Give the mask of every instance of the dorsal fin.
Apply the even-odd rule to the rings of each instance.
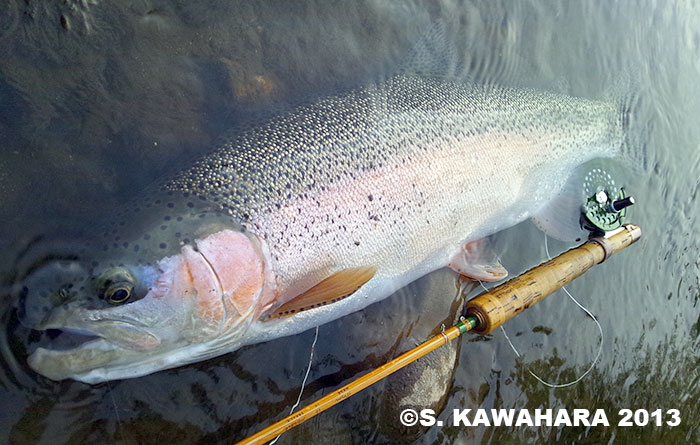
[[[371,279],[376,272],[377,268],[373,266],[361,267],[344,269],[323,280],[308,290],[274,310],[267,318],[279,318],[338,301],[350,295]]]
[[[427,76],[454,77],[456,69],[456,64],[458,60],[456,49],[454,45],[450,43],[447,37],[448,33],[446,23],[442,21],[437,21],[428,28],[420,37],[414,46],[412,50],[405,59],[399,72],[403,74]]]

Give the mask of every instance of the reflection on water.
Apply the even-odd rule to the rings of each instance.
[[[105,213],[177,164],[207,151],[217,137],[239,124],[271,114],[293,102],[391,73],[429,23],[442,19],[450,23],[450,39],[462,56],[465,78],[557,90],[587,97],[600,97],[623,69],[633,70],[641,100],[639,119],[646,123],[649,172],[630,170],[625,180],[638,202],[629,218],[644,229],[644,238],[634,246],[572,284],[571,292],[597,316],[605,332],[603,355],[595,371],[574,388],[548,389],[529,377],[528,368],[549,381],[568,381],[584,371],[597,350],[596,326],[559,293],[505,325],[524,357],[517,361],[501,334],[464,337],[442,416],[456,408],[604,408],[612,423],[621,408],[679,409],[684,420],[679,427],[541,428],[434,427],[421,434],[394,435],[385,425],[399,422],[390,406],[404,380],[396,375],[282,436],[279,443],[415,440],[419,443],[486,442],[624,442],[671,443],[698,442],[700,325],[700,277],[697,197],[700,173],[700,131],[693,117],[700,113],[700,97],[694,94],[700,68],[700,16],[695,6],[662,2],[601,4],[465,2],[327,2],[209,3],[206,8],[191,2],[50,3],[10,1],[6,15],[0,16],[0,133],[3,137],[0,169],[2,316],[0,391],[0,440],[16,443],[53,442],[185,442],[241,439],[282,416],[296,400],[314,332],[256,345],[201,363],[137,379],[89,386],[69,381],[57,383],[36,376],[25,366],[25,345],[33,333],[19,324],[14,313],[17,275],[26,272],[14,260],[35,237],[59,238],[85,230],[91,217]],[[456,293],[455,276],[442,270],[377,305],[322,327],[302,405],[311,401],[423,340],[448,314]],[[545,258],[541,233],[528,222],[498,235],[504,266],[514,274]],[[426,294],[442,303],[425,307]]]

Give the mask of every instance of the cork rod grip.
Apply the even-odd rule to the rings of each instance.
[[[595,238],[552,259],[516,277],[473,299],[467,303],[466,313],[477,318],[478,324],[474,331],[481,334],[489,333],[513,317],[567,284],[610,256],[637,241],[641,236],[641,229],[634,225],[626,225],[622,231],[608,238]]]

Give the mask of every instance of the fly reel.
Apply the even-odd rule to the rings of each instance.
[[[624,188],[617,186],[612,176],[601,168],[594,168],[584,177],[584,191],[583,195],[586,199],[582,207],[581,226],[595,236],[600,235],[619,229],[623,225],[627,212],[627,208],[635,203],[634,198],[626,194]]]

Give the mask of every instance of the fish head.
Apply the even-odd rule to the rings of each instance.
[[[213,351],[222,343],[230,344],[243,336],[247,328],[274,299],[275,291],[264,247],[256,236],[235,225],[230,215],[197,206],[170,206],[167,200],[165,207],[155,205],[136,221],[125,224],[117,217],[116,230],[101,230],[96,239],[85,244],[79,254],[67,259],[53,259],[34,269],[23,282],[19,315],[23,324],[44,334],[39,346],[28,358],[29,366],[39,373],[54,380],[70,378],[90,383],[138,376],[200,360],[209,343]]]

